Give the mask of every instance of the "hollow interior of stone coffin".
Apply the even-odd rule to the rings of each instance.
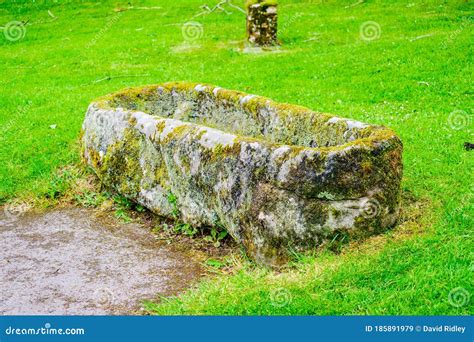
[[[362,138],[368,137],[381,127],[367,125],[360,122],[336,117],[327,114],[315,112],[303,107],[277,103],[266,98],[218,88],[198,86],[186,90],[158,86],[146,88],[142,91],[132,91],[115,94],[109,105],[130,110],[136,110],[166,118],[171,118],[214,128],[229,133],[261,139],[274,143],[312,147],[326,147],[340,145]]]

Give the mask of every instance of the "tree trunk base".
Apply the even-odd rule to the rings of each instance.
[[[271,46],[278,45],[277,36],[277,4],[266,4],[262,2],[249,5],[247,8],[247,36],[248,42],[254,46]]]

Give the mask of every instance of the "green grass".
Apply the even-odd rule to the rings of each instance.
[[[12,42],[0,34],[0,166],[0,203],[22,196],[43,196],[49,192],[56,169],[79,161],[78,135],[87,106],[94,98],[125,87],[175,80],[190,80],[253,93],[371,123],[387,125],[397,131],[404,143],[404,192],[419,199],[426,198],[431,205],[409,210],[419,212],[414,221],[359,246],[346,248],[340,256],[326,251],[305,257],[292,268],[278,274],[260,268],[244,267],[235,275],[213,278],[177,298],[147,306],[154,313],[216,314],[472,314],[473,299],[459,307],[449,304],[448,297],[451,290],[460,287],[468,294],[473,294],[472,232],[473,154],[463,149],[464,142],[473,140],[472,111],[472,26],[473,4],[466,1],[369,1],[350,8],[344,8],[358,1],[280,1],[279,14],[281,53],[245,54],[239,51],[245,32],[245,16],[229,7],[230,15],[218,12],[193,18],[203,4],[202,0],[172,1],[143,1],[135,7],[158,6],[162,9],[132,9],[115,13],[114,8],[126,8],[128,2],[46,1],[0,1],[0,25],[5,27],[10,20],[27,21],[25,38]],[[203,36],[191,44],[183,44],[182,23],[198,20],[203,26]],[[359,29],[367,21],[376,21],[381,29],[380,38],[372,41],[361,40]]]

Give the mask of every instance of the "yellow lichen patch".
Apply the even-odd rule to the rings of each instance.
[[[363,171],[363,172],[367,174],[371,172],[373,168],[373,166],[372,162],[367,160],[361,163],[361,167]]]
[[[203,128],[199,129],[197,133],[194,137],[196,140],[200,140],[205,133],[207,133],[207,130],[205,129],[201,129]]]
[[[166,122],[165,120],[161,120],[157,123],[156,128],[156,129],[158,133],[162,133],[166,126]]]
[[[218,144],[213,148],[211,152],[209,161],[213,162],[221,160],[226,157],[230,156],[234,156],[234,157],[239,155],[241,150],[241,144],[237,142],[233,144],[224,146],[222,144]]]
[[[131,126],[135,126],[137,122],[137,121],[136,117],[132,116],[131,116],[129,120],[130,121],[128,121]]]
[[[178,140],[182,138],[187,134],[193,130],[195,128],[191,125],[187,124],[183,124],[172,129],[166,136],[162,142],[166,144],[170,142],[172,140]]]

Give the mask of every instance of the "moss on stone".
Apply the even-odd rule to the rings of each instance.
[[[97,168],[100,178],[105,184],[112,187],[124,196],[131,198],[135,198],[140,190],[140,182],[142,178],[143,172],[140,165],[140,139],[136,132],[131,129],[127,129],[122,140],[115,143],[110,146],[101,163],[97,163]]]
[[[128,121],[131,126],[135,126],[137,122],[137,119],[133,116],[131,116],[129,120],[130,121]]]
[[[240,143],[235,143],[231,145],[223,146],[222,144],[218,144],[213,148],[211,152],[210,158],[209,160],[213,162],[216,161],[221,160],[226,157],[231,156],[237,157],[240,153],[241,147]]]
[[[183,220],[194,225],[209,225],[218,217],[235,239],[244,243],[250,254],[264,262],[284,259],[289,248],[303,249],[313,247],[333,234],[344,234],[351,229],[377,231],[393,223],[399,203],[399,189],[402,170],[401,160],[402,144],[393,131],[384,127],[367,125],[321,113],[299,106],[277,103],[267,98],[190,82],[171,82],[163,84],[129,89],[102,98],[91,107],[85,123],[86,134],[82,137],[84,154],[104,183],[129,198],[152,204],[155,211],[168,215],[173,210],[166,201],[166,194],[171,191],[181,199],[179,209]],[[377,200],[383,210],[381,217],[370,218],[362,217],[355,206],[364,198]],[[151,116],[141,114],[133,116],[134,111],[142,111]],[[113,121],[113,114],[109,110],[117,111],[117,120]],[[102,115],[107,120],[97,119]]]

